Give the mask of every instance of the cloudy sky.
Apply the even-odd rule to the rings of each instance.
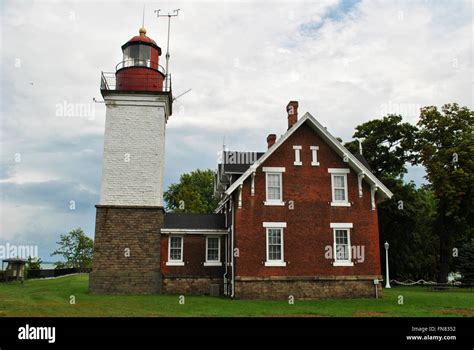
[[[455,102],[472,108],[472,5],[470,1],[339,1],[335,0],[278,2],[258,1],[207,2],[89,1],[1,1],[1,92],[0,245],[38,245],[42,260],[55,260],[49,257],[60,234],[81,226],[92,238],[94,233],[95,207],[99,199],[105,109],[103,104],[93,102],[93,98],[101,101],[99,85],[101,71],[112,71],[121,58],[120,46],[137,33],[142,21],[142,7],[146,2],[145,23],[148,33],[165,51],[166,21],[155,17],[154,9],[166,12],[180,8],[180,15],[172,24],[171,57],[170,66],[175,94],[193,89],[174,103],[174,113],[167,126],[165,187],[178,180],[180,174],[198,168],[214,168],[224,137],[229,148],[235,150],[265,150],[267,133],[283,134],[286,129],[285,106],[289,100],[299,100],[301,113],[309,111],[336,136],[349,141],[356,125],[388,113],[402,113],[407,121],[416,122],[419,107]],[[411,169],[408,178],[422,183],[422,169]],[[73,113],[64,113],[64,107],[72,109]]]

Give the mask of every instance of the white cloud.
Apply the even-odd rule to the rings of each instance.
[[[340,4],[334,1],[280,2],[271,5],[267,2],[147,2],[146,26],[150,35],[166,52],[166,19],[155,20],[153,10],[161,7],[164,11],[181,8],[180,16],[172,24],[171,69],[175,94],[193,89],[175,102],[173,115],[168,124],[165,184],[176,181],[180,173],[197,168],[213,167],[224,136],[230,149],[265,150],[267,133],[282,134],[286,129],[285,105],[290,100],[300,100],[300,114],[309,111],[336,136],[349,140],[356,125],[379,116],[389,108],[410,111],[417,107],[455,102],[472,107],[472,40],[469,2],[422,1],[369,1]],[[2,70],[1,89],[2,132],[0,185],[7,186],[2,192],[2,216],[0,224],[0,240],[51,240],[52,235],[80,226],[86,227],[89,234],[93,234],[94,206],[99,187],[105,109],[103,104],[91,102],[93,97],[100,99],[99,84],[100,70],[112,71],[121,58],[120,46],[136,34],[141,22],[142,2],[86,2],[12,1],[2,4],[1,46]],[[59,204],[66,203],[72,197],[81,197],[89,210],[72,216],[57,209]],[[57,116],[57,107],[64,104],[79,108],[84,105],[94,111],[92,116]],[[38,182],[55,186],[55,194],[42,192],[31,185]],[[16,153],[23,155],[21,165],[13,161]],[[406,119],[414,123],[417,113],[410,112]],[[42,196],[42,205],[33,196]]]

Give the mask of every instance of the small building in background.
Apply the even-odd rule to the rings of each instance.
[[[3,259],[2,264],[3,280],[8,281],[15,280],[19,281],[19,280],[23,282],[25,275],[25,267],[27,260],[20,258],[10,258],[8,259]],[[6,269],[4,271],[4,264],[7,263]]]

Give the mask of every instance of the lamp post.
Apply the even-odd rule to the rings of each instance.
[[[391,288],[389,280],[389,272],[388,255],[389,243],[387,242],[386,241],[384,245],[386,252],[386,281],[385,288]]]

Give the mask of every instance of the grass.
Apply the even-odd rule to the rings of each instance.
[[[23,316],[27,317],[60,316],[182,316],[375,316],[398,317],[425,316],[474,316],[474,293],[466,290],[433,291],[422,287],[397,287],[384,291],[384,299],[360,299],[296,301],[292,306],[286,301],[231,300],[223,297],[187,296],[184,305],[180,305],[178,295],[135,295],[125,296],[103,295],[92,295],[88,293],[88,275],[74,275],[55,279],[26,281],[22,284],[17,282],[0,283],[0,316]],[[399,296],[403,296],[403,305],[398,304]],[[70,304],[71,296],[75,297],[75,304]]]

